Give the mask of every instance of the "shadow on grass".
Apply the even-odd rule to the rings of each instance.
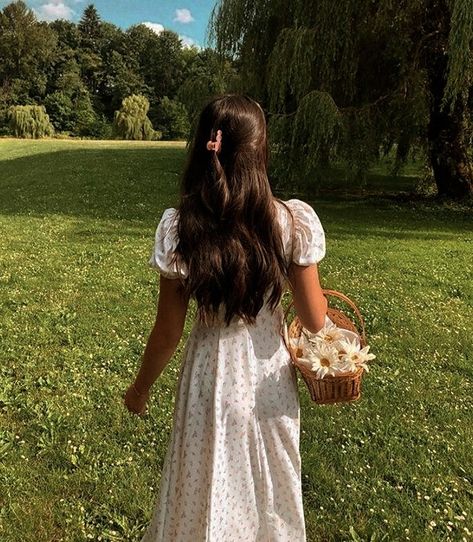
[[[180,181],[186,155],[185,149],[168,147],[158,148],[70,148],[1,161],[0,194],[0,214],[42,216],[54,214],[149,223],[155,224],[164,208],[176,205]],[[383,194],[343,195],[338,193],[302,196],[286,191],[277,194],[284,199],[295,197],[306,200],[314,206],[327,232],[342,236],[373,236],[390,238],[430,240],[465,231],[470,232],[473,226],[471,207],[437,203],[430,198],[409,200]],[[79,227],[73,234],[84,237],[103,233]],[[380,191],[385,188],[381,182]]]
[[[75,149],[57,151],[7,160],[1,162],[0,195],[0,213],[6,215],[19,215],[24,214],[41,216],[55,214],[106,219],[136,220],[141,221],[154,220],[161,210],[176,203],[176,195],[179,190],[180,177],[185,158],[185,150],[177,148],[157,148],[99,149]]]

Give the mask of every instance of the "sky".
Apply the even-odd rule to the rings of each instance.
[[[208,44],[206,40],[206,33],[210,12],[218,0],[184,0],[180,1],[172,0],[24,0],[28,7],[34,10],[38,19],[49,21],[60,18],[78,22],[84,9],[88,4],[93,3],[97,9],[102,20],[112,23],[124,29],[134,24],[144,23],[158,33],[164,28],[172,30],[179,34],[184,45],[195,45],[199,47],[204,47]],[[9,4],[12,0],[0,0],[0,9]]]

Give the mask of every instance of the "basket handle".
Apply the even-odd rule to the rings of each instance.
[[[356,305],[349,297],[342,293],[338,291],[330,289],[322,289],[324,296],[330,296],[337,297],[346,302],[354,311],[361,325],[361,335],[363,343],[365,344],[367,343],[366,338],[365,325],[364,320],[361,313]],[[293,305],[293,301],[291,301],[285,311],[284,316],[284,322],[287,322],[287,318],[289,311]]]

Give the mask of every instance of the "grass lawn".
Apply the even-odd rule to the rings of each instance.
[[[195,312],[192,307],[179,350],[154,386],[148,414],[141,419],[125,411],[121,397],[139,365],[146,338],[154,320],[158,287],[157,274],[147,266],[157,224],[164,209],[175,204],[185,153],[183,144],[67,141],[19,141],[0,138],[0,541],[6,542],[138,541],[149,521],[158,489],[162,464],[171,429],[174,397],[181,352]],[[473,541],[473,224],[471,207],[419,201],[410,203],[373,194],[374,179],[383,177],[378,170],[373,174],[370,195],[307,196],[280,194],[284,197],[302,197],[313,204],[325,228],[328,253],[320,265],[322,285],[343,291],[357,302],[366,319],[368,340],[378,359],[364,379],[362,400],[349,405],[319,406],[312,403],[301,377],[301,446],[303,486],[308,542],[351,541]]]

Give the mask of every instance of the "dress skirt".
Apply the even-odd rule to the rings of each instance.
[[[273,314],[265,305],[258,315],[255,324],[249,325],[237,318],[227,327],[220,323],[208,326],[195,322],[185,347],[177,384],[172,429],[163,466],[159,491],[150,522],[141,542],[306,542],[301,481],[301,461],[299,449],[300,425],[300,411],[296,372],[281,336],[282,310],[280,306]]]

